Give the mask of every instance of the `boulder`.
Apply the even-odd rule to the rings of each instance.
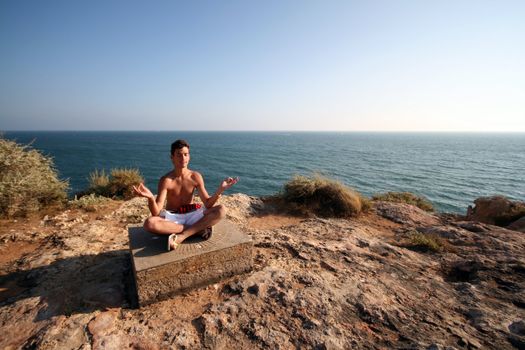
[[[508,226],[505,228],[516,231],[525,232],[525,216],[522,216],[521,218],[513,222]]]
[[[474,201],[475,206],[473,208],[469,206],[467,213],[467,220],[479,221],[483,223],[501,226],[506,226],[524,216],[525,216],[525,202],[516,201],[512,201],[503,196],[494,196],[490,197],[480,197]]]

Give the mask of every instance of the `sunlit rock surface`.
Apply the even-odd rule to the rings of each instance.
[[[305,219],[280,216],[259,199],[239,194],[220,199],[229,208],[229,218],[254,240],[254,267],[252,271],[191,292],[138,309],[135,305],[126,224],[142,222],[147,216],[146,203],[140,199],[114,204],[105,211],[90,213],[73,210],[27,224],[4,222],[0,235],[0,348],[149,349],[209,349],[261,348],[374,349],[378,348],[419,349],[525,348],[525,233],[469,220],[454,220],[425,212],[406,204],[376,203],[370,213],[355,219]],[[427,251],[410,243],[415,234],[427,235],[441,243],[439,251]]]

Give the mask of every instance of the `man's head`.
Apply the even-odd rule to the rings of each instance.
[[[184,168],[188,165],[190,158],[189,152],[190,146],[188,142],[184,140],[180,139],[172,143],[171,148],[171,158],[176,168]]]
[[[187,147],[189,152],[190,147],[189,143],[185,140],[181,139],[179,139],[177,140],[171,144],[171,155],[173,156],[176,150],[179,150],[185,147]]]

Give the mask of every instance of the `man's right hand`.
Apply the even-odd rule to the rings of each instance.
[[[155,198],[152,192],[142,183],[138,186],[133,186],[134,193],[139,196],[144,197],[150,199],[150,198],[154,199]]]

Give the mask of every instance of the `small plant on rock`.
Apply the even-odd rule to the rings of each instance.
[[[443,250],[443,243],[440,238],[430,234],[425,234],[415,231],[410,232],[408,242],[406,246],[409,248],[425,252],[439,252]]]

